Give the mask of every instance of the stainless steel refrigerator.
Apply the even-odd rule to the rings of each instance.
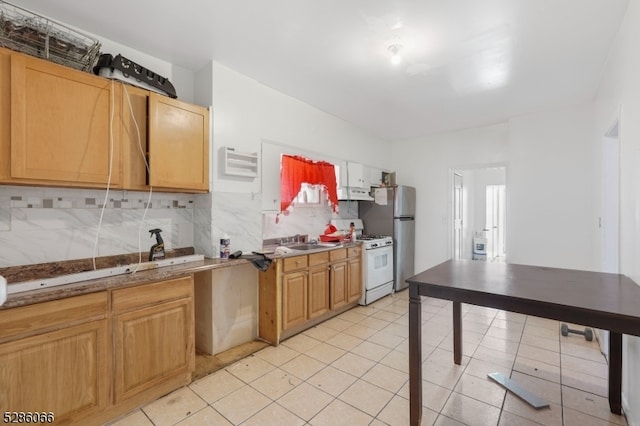
[[[359,215],[363,222],[364,234],[375,235],[385,235],[392,236],[394,245],[394,289],[398,291],[407,287],[406,279],[414,274],[415,232],[415,218],[416,192],[414,187],[400,185],[386,188],[379,188],[375,190],[374,201],[359,201]]]

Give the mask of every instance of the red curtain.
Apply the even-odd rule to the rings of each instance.
[[[331,202],[333,211],[336,212],[338,207],[337,186],[334,165],[330,163],[322,161],[314,161],[300,156],[282,155],[281,164],[281,204],[280,211],[283,212],[290,206],[297,195],[300,191],[303,183],[324,186],[327,191],[329,200]]]

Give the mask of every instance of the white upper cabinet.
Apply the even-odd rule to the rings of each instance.
[[[368,171],[369,178],[369,182],[370,186],[377,187],[381,186],[382,182],[382,177],[383,171],[381,168],[373,167],[367,167]]]
[[[342,161],[339,170],[337,171],[338,197],[339,200],[373,200],[369,193],[370,189],[370,176],[369,168],[360,163]]]
[[[346,176],[343,174],[341,174],[341,186],[344,186],[354,188],[364,188],[368,189],[370,186],[370,180],[369,173],[366,167],[362,163],[346,162]]]

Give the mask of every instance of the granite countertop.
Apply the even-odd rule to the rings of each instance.
[[[102,291],[129,287],[156,281],[168,280],[177,277],[213,269],[251,264],[251,260],[246,258],[232,259],[205,258],[202,260],[136,272],[129,274],[124,274],[21,292],[8,295],[6,302],[0,308],[1,310]],[[0,270],[9,277],[9,289],[12,282],[56,276],[77,272],[81,269],[86,271],[88,258],[83,260],[65,262],[6,268]],[[347,242],[336,246],[320,246],[316,249],[302,250],[293,250],[289,253],[277,255],[272,252],[275,247],[265,247],[262,251],[268,258],[277,259],[359,246],[361,242]],[[116,256],[100,258],[99,267],[109,267],[115,261]],[[176,256],[193,254],[193,248],[176,250],[172,255]],[[124,263],[138,255],[131,255],[127,257],[117,257],[117,262]]]
[[[272,253],[278,246],[267,246],[263,248],[263,252],[270,258],[274,259],[290,257],[303,255],[316,253],[320,252],[333,250],[343,248],[350,248],[359,246],[362,244],[359,240],[355,242],[344,242],[338,245],[334,246],[330,246],[318,245],[318,247],[313,249],[301,250],[291,249],[290,253],[278,254]]]
[[[124,288],[156,281],[167,280],[181,276],[213,269],[252,264],[248,259],[231,259],[227,260],[206,258],[203,260],[137,272],[130,274],[125,274],[62,285],[12,294],[8,295],[6,302],[0,308],[1,310],[70,297],[118,288]]]

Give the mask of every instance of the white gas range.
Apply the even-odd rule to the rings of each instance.
[[[356,229],[356,239],[361,242],[364,250],[363,259],[362,276],[363,284],[362,295],[358,303],[361,305],[367,305],[393,292],[393,240],[391,236],[368,235],[362,235],[363,223],[361,219],[335,219],[330,222],[339,230],[348,235],[351,223],[353,223]]]

